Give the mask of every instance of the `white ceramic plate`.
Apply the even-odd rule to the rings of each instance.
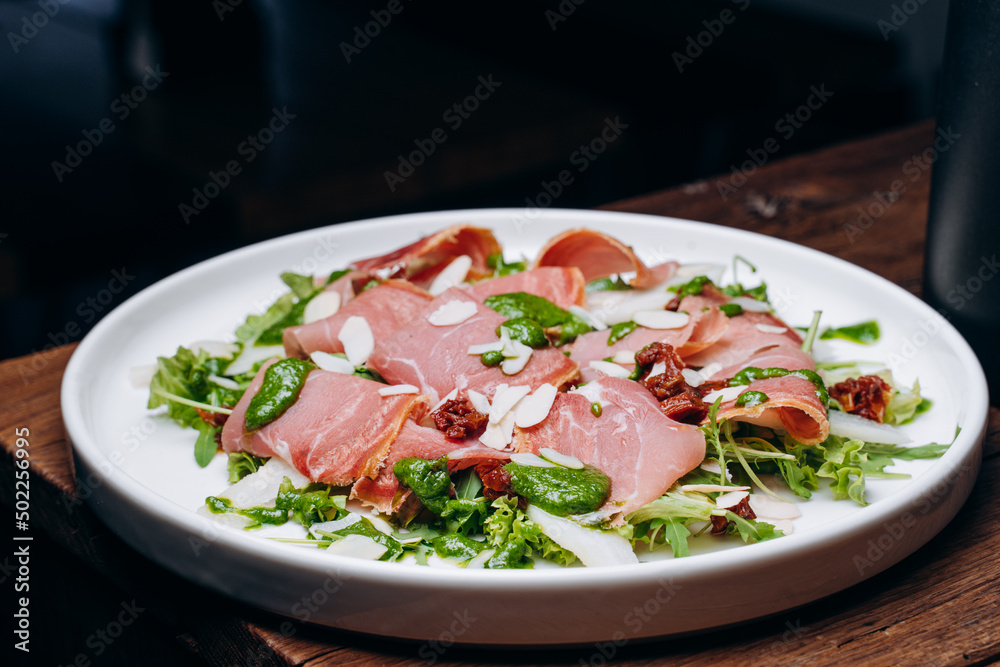
[[[84,339],[67,368],[61,393],[64,418],[89,504],[110,527],[145,556],[201,585],[293,619],[281,629],[292,633],[300,622],[313,622],[361,632],[423,640],[427,658],[449,642],[495,644],[577,644],[672,635],[726,625],[782,611],[824,597],[883,571],[931,539],[959,510],[971,490],[979,465],[988,405],[985,377],[973,353],[955,330],[917,298],[869,272],[816,251],[742,231],[676,219],[594,211],[513,209],[454,211],[383,218],[310,231],[251,246],[194,266],[150,287],[112,312]],[[868,482],[869,507],[833,501],[825,490],[807,503],[792,535],[753,546],[703,539],[692,557],[674,560],[664,548],[658,560],[625,567],[474,571],[356,560],[269,540],[259,534],[228,528],[194,513],[194,508],[226,486],[224,456],[202,470],[193,461],[193,433],[145,410],[146,393],[131,386],[128,371],[199,339],[228,339],[249,312],[260,312],[284,291],[279,272],[317,273],[344,267],[354,259],[386,252],[446,226],[466,221],[495,229],[509,259],[523,253],[531,257],[548,237],[566,229],[585,226],[605,231],[634,246],[644,260],[727,263],[736,253],[756,263],[782,316],[792,325],[807,324],[814,309],[823,309],[823,324],[838,326],[876,317],[884,330],[880,343],[868,349],[841,342],[820,344],[816,353],[827,358],[886,359],[899,382],[918,380],[936,407],[907,429],[916,444],[951,441],[956,424],[964,430],[942,459],[907,463],[894,469],[913,474],[908,480]]]

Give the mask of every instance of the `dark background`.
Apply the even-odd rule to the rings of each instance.
[[[525,206],[570,163],[573,152],[599,135],[607,119],[619,118],[628,127],[552,204],[559,207],[589,207],[728,171],[773,137],[781,145],[772,160],[932,116],[946,3],[929,0],[895,30],[891,3],[771,0],[684,3],[571,1],[514,2],[478,7],[450,0],[428,3],[399,0],[400,13],[388,14],[385,2],[102,0],[0,1],[0,117],[6,118],[0,140],[2,199],[0,222],[0,359],[79,339],[107,311],[144,287],[186,266],[234,248],[301,229],[386,214],[464,207]],[[448,137],[405,182],[390,190],[384,175],[440,126]],[[205,208],[185,221],[180,209],[233,159],[241,169]],[[443,118],[444,112],[474,93],[480,76],[501,83],[455,130]],[[814,85],[834,95],[790,136],[775,124],[806,102]],[[267,126],[276,109],[295,116],[248,164],[245,140]],[[695,56],[679,72],[675,53]],[[392,19],[383,27],[373,23],[372,10]],[[366,26],[374,36],[357,38]]]

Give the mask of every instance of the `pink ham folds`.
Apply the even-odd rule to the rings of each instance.
[[[737,370],[747,366],[749,359],[762,350],[779,346],[791,347],[797,349],[802,345],[802,339],[794,329],[772,314],[744,311],[741,315],[731,318],[729,326],[720,338],[706,349],[687,358],[686,361],[690,366],[701,367],[711,364],[717,364],[723,367],[740,366]]]
[[[226,452],[244,451],[259,457],[278,456],[312,480],[339,486],[348,485],[362,477],[374,478],[411,412],[425,412],[429,402],[428,397],[411,394],[383,396],[378,391],[385,385],[356,376],[316,370],[310,372],[298,398],[279,418],[257,430],[248,432],[244,428],[247,407],[261,386],[268,363],[263,366],[227,420],[222,432],[222,445]]]
[[[435,299],[427,308],[424,316],[387,339],[376,340],[376,346],[367,363],[391,383],[413,385],[437,401],[456,388],[460,392],[471,389],[492,397],[498,385],[505,383],[531,386],[532,390],[547,382],[559,388],[576,377],[578,366],[557,349],[549,348],[534,350],[526,366],[515,375],[505,375],[500,368],[484,366],[479,355],[468,355],[468,347],[500,341],[495,331],[507,319],[475,300],[459,288],[450,288]],[[473,304],[472,316],[457,323],[440,326],[431,323],[431,316],[441,308],[454,302]]]
[[[760,392],[768,397],[767,401],[754,407],[737,406],[735,398],[721,405],[718,414],[719,419],[726,418],[731,420],[748,422],[767,427],[786,430],[796,441],[809,445],[819,444],[829,436],[829,425],[826,408],[816,393],[816,388],[809,380],[792,376],[754,380],[745,390]]]
[[[331,353],[344,352],[344,345],[337,337],[343,325],[350,316],[360,316],[366,320],[376,340],[386,338],[418,318],[433,298],[426,291],[405,281],[389,280],[363,292],[342,306],[334,315],[312,323],[289,327],[284,330],[283,339],[286,355],[292,357],[306,358],[316,350]]]
[[[661,284],[670,279],[678,266],[676,262],[669,262],[648,268],[636,255],[632,248],[605,234],[592,230],[582,228],[567,231],[550,239],[541,250],[533,266],[575,266],[580,268],[586,282],[620,273],[636,272],[630,283],[634,288],[646,288]]]
[[[697,466],[705,457],[705,438],[697,427],[679,423],[663,415],[651,393],[634,381],[606,377],[587,384],[579,390],[558,395],[546,419],[536,426],[515,430],[514,445],[519,452],[534,452],[547,447],[572,456],[599,469],[612,480],[611,496],[601,511],[617,515],[616,523],[620,524],[628,514],[661,496],[680,477]],[[591,410],[594,403],[601,404],[601,416],[597,418]]]
[[[544,267],[497,278],[482,281],[463,289],[472,297],[481,303],[490,296],[520,292],[530,293],[546,299],[563,309],[568,309],[573,305],[582,306],[585,302],[585,285],[583,275],[577,267]]]
[[[358,271],[379,274],[383,277],[404,278],[423,287],[429,286],[435,276],[453,260],[463,255],[470,256],[472,263],[468,275],[468,279],[480,279],[491,275],[492,271],[488,265],[488,256],[501,253],[501,246],[490,230],[466,224],[453,226],[422,238],[411,244],[384,255],[356,261],[350,267]]]

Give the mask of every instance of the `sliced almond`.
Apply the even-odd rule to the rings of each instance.
[[[598,316],[584,308],[575,304],[568,307],[568,311],[581,319],[596,330],[606,330],[608,327]]]
[[[649,377],[654,377],[658,375],[664,374],[666,371],[666,365],[664,361],[659,361],[654,364],[650,370]]]
[[[496,342],[479,344],[470,346],[467,350],[467,355],[481,355],[487,352],[496,351],[502,351],[505,345],[504,341],[501,340]]]
[[[346,359],[323,351],[313,351],[310,356],[311,361],[319,368],[326,371],[347,374],[353,374],[355,369],[354,365]]]
[[[775,334],[782,334],[786,332],[788,328],[780,326],[770,325],[761,323],[757,323],[755,326],[756,329],[764,333]]]
[[[547,417],[557,394],[557,388],[553,385],[547,383],[541,385],[529,396],[524,397],[517,405],[515,423],[518,427],[527,428],[538,424]]]
[[[435,326],[452,326],[466,321],[476,315],[478,309],[476,303],[472,301],[465,301],[456,299],[447,302],[439,307],[427,317],[429,323]]]
[[[326,550],[330,554],[339,555],[370,560],[376,560],[382,556],[388,548],[369,537],[357,534],[351,534],[331,544]]]
[[[716,498],[716,506],[722,509],[728,509],[737,505],[750,495],[748,491],[744,490],[740,490],[738,491],[731,491],[721,495]]]
[[[472,265],[472,258],[466,255],[461,255],[453,260],[436,276],[428,290],[431,295],[436,296],[450,288],[459,285],[465,280]]]
[[[582,469],[586,466],[580,459],[574,456],[561,453],[551,448],[540,448],[538,453],[546,459],[564,467],[575,469]]]
[[[703,397],[703,401],[707,404],[711,404],[721,397],[723,404],[734,400],[748,388],[744,385],[732,387],[726,387],[722,389],[713,391]]]
[[[519,385],[510,387],[498,387],[494,395],[489,414],[489,423],[494,424],[498,423],[516,406],[518,402],[528,394],[531,390],[530,386],[526,385]]]
[[[533,453],[516,453],[511,455],[510,460],[515,463],[531,467],[554,468],[557,466],[553,463],[548,461]]]
[[[501,371],[506,375],[515,375],[525,368],[530,360],[532,353],[532,349],[524,345],[525,351],[519,356],[507,358],[500,365]]]
[[[681,374],[686,383],[692,387],[697,387],[705,382],[705,377],[699,372],[689,368],[685,368],[681,370]]]
[[[324,291],[314,297],[307,303],[303,312],[303,322],[307,324],[325,319],[335,314],[339,309],[341,305],[341,294],[335,291]]]
[[[653,329],[662,330],[681,328],[689,323],[690,317],[687,313],[664,310],[646,310],[635,312],[632,319],[638,325]]]
[[[484,395],[474,390],[470,390],[467,392],[468,398],[474,409],[483,414],[488,416],[491,407],[489,399]]]
[[[238,383],[230,378],[220,376],[212,374],[208,375],[209,380],[219,386],[232,390],[239,390],[240,388]]]
[[[730,299],[729,303],[739,305],[744,311],[753,312],[771,312],[772,310],[771,306],[766,303],[750,297],[741,296]]]
[[[344,345],[345,353],[349,361],[355,366],[364,365],[374,348],[374,339],[372,331],[366,319],[359,316],[350,316],[344,323],[338,335],[338,340]]]
[[[630,350],[620,350],[613,355],[612,361],[617,364],[635,364],[635,352]]]
[[[456,399],[458,394],[458,390],[456,387],[431,408],[430,412],[434,412],[444,405],[447,401]]]
[[[609,376],[621,378],[628,378],[631,372],[617,364],[603,361],[591,361],[588,366],[592,369]]]
[[[407,384],[401,384],[399,385],[393,385],[380,388],[377,392],[382,396],[386,396],[412,394],[419,394],[419,388],[413,385]]]

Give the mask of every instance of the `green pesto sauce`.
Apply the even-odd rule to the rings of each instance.
[[[610,493],[611,482],[609,478],[596,468],[588,465],[581,469],[572,469],[559,466],[551,468],[528,466],[512,462],[503,467],[511,476],[511,489],[531,503],[554,515],[563,516],[588,513],[596,510],[604,504]]]
[[[486,366],[491,367],[498,366],[502,363],[504,359],[502,351],[489,351],[482,354],[480,358],[482,363]]]
[[[282,525],[288,521],[288,510],[276,507],[257,507],[242,509],[234,507],[229,499],[211,496],[206,499],[206,504],[211,512],[216,514],[229,513],[235,513],[249,518],[261,524]]]
[[[447,456],[434,461],[430,461],[412,457],[403,459],[395,463],[393,467],[393,472],[401,483],[412,490],[419,500],[431,511],[439,515],[445,510],[451,485],[451,481],[447,470]]]
[[[731,303],[727,303],[719,306],[719,310],[723,312],[727,317],[734,317],[743,314],[743,308],[739,304]]]
[[[595,280],[586,285],[585,290],[588,293],[604,291],[626,291],[634,289],[619,276],[615,278],[607,277]]]
[[[639,326],[633,321],[628,321],[613,325],[610,329],[608,340],[608,345],[610,346],[626,336],[636,329]]]
[[[827,389],[821,377],[813,371],[805,369],[791,371],[783,368],[772,368],[762,369],[755,367],[747,367],[738,373],[729,380],[729,386],[749,385],[752,381],[756,380],[788,376],[789,375],[807,380],[815,386],[817,396],[825,407],[829,404],[829,397]]]
[[[700,295],[706,283],[711,284],[711,280],[706,276],[697,276],[686,283],[674,287],[668,288],[668,291],[675,292],[679,300],[689,296]]]
[[[590,410],[592,414],[596,417],[601,417],[602,413],[602,407],[600,403],[595,402],[591,404]]]
[[[880,339],[880,329],[877,321],[871,320],[852,325],[838,328],[828,328],[820,334],[820,339],[824,340],[828,340],[836,338],[850,341],[858,344],[869,345],[873,344]]]
[[[736,405],[742,407],[755,407],[767,402],[769,398],[765,393],[757,391],[745,391],[736,399]]]
[[[250,402],[246,412],[245,427],[247,431],[256,430],[280,417],[297,399],[309,372],[316,368],[312,363],[293,358],[289,358],[278,361],[267,369],[260,389]]]
[[[528,293],[518,292],[491,296],[483,302],[488,307],[509,319],[526,318],[536,321],[543,329],[558,328],[558,338],[555,344],[559,346],[572,341],[581,334],[593,330],[585,321],[544,298]]]
[[[461,560],[467,560],[475,556],[482,551],[485,545],[481,542],[476,541],[457,533],[451,533],[432,538],[431,543],[437,555],[443,558],[455,558]]]
[[[353,534],[365,536],[384,546],[388,550],[378,559],[384,561],[391,561],[400,557],[403,552],[402,544],[393,538],[375,528],[369,519],[364,518],[344,528],[333,532],[332,534],[345,537]]]
[[[524,539],[510,537],[504,544],[497,548],[494,554],[487,562],[484,566],[487,569],[524,569],[533,567],[533,561],[527,555],[529,549]]]
[[[499,337],[501,329],[507,329],[509,337],[513,340],[516,340],[532,348],[537,349],[548,347],[549,342],[541,325],[535,320],[525,317],[519,317],[517,318],[509,319],[497,328],[496,332]]]

